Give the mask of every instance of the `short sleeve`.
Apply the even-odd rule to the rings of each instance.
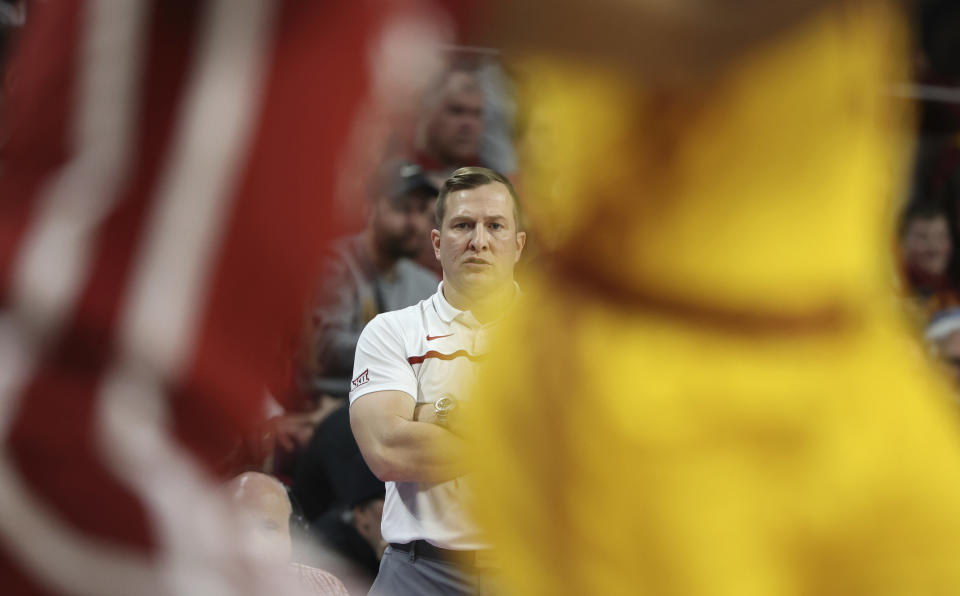
[[[400,328],[391,322],[389,315],[380,314],[368,323],[361,334],[357,345],[349,399],[351,404],[358,398],[371,392],[392,390],[405,392],[416,400],[417,390],[417,379],[412,367],[408,360]]]

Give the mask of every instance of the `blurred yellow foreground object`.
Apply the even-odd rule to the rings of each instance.
[[[472,402],[473,464],[479,472],[477,514],[498,547],[508,594],[788,596],[960,594],[960,450],[955,415],[894,310],[889,285],[890,214],[909,149],[909,111],[885,93],[905,76],[906,49],[898,15],[882,2],[860,2],[826,10],[743,58],[703,87],[662,93],[612,69],[545,58],[526,63],[524,99],[532,108],[523,185],[536,239],[546,246],[546,265],[525,283],[523,303],[492,352]]]

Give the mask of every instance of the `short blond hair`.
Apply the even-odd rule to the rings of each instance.
[[[503,184],[507,189],[513,201],[513,213],[518,231],[523,230],[524,226],[522,220],[522,208],[515,189],[511,182],[503,175],[491,169],[475,166],[458,168],[450,177],[445,180],[438,194],[435,213],[437,229],[441,230],[446,210],[446,198],[450,193],[461,190],[469,190],[495,183]]]

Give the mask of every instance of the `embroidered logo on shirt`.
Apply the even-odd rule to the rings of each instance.
[[[451,334],[435,336],[432,336],[428,334],[426,337],[427,341],[431,341],[437,339],[448,337],[453,335],[452,332]]]
[[[355,378],[352,382],[352,389],[355,389],[369,382],[369,369],[366,369]]]

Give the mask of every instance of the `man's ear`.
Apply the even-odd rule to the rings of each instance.
[[[521,231],[516,234],[517,252],[515,262],[519,260],[522,254],[523,248],[525,247],[526,237],[526,231]]]
[[[431,238],[432,244],[434,249],[435,257],[439,262],[440,259],[440,254],[439,250],[440,246],[440,231],[437,229],[431,229]]]

